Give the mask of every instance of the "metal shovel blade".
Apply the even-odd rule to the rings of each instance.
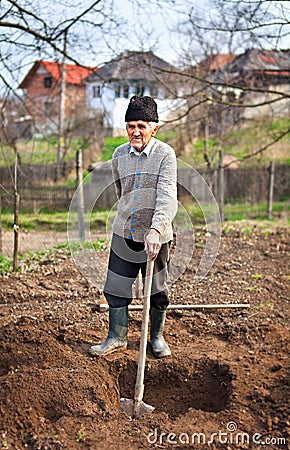
[[[147,404],[143,401],[139,402],[135,402],[133,399],[121,398],[120,403],[120,410],[124,412],[128,415],[132,417],[136,417],[141,415],[144,414],[151,414],[155,408],[152,406]]]

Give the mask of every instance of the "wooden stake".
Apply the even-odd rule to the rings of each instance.
[[[85,235],[84,212],[84,201],[83,178],[83,166],[82,151],[81,149],[77,151],[76,156],[76,161],[77,183],[77,201],[78,221],[79,239],[83,241],[85,241]]]
[[[268,194],[267,211],[267,215],[268,219],[272,219],[273,217],[272,213],[273,201],[274,180],[274,163],[272,160],[269,167],[269,179]]]
[[[239,308],[249,308],[251,304],[247,303],[241,304],[242,303],[238,303],[236,304],[183,304],[177,305],[173,304],[168,306],[167,310],[178,310],[182,309],[182,310],[205,309],[216,309]],[[107,304],[99,304],[101,305],[97,305],[97,311],[103,313],[107,311],[108,311],[109,307]],[[132,311],[142,311],[143,309],[143,305],[129,305],[129,310]]]

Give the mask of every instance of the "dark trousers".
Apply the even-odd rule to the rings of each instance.
[[[110,307],[115,308],[127,306],[132,302],[132,286],[140,270],[144,281],[146,271],[147,254],[144,250],[144,243],[138,242],[120,237],[114,234],[112,239],[106,283],[104,289],[104,294]],[[167,285],[167,280],[169,264],[169,254],[170,242],[163,244],[154,263],[154,267],[150,303],[156,309],[165,310],[169,303],[169,297]]]

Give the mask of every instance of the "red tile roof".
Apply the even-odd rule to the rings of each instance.
[[[237,56],[238,55],[232,54],[215,54],[217,55],[212,55],[205,59],[200,62],[198,66],[203,69],[206,69],[211,71],[216,70],[217,70],[233,61]]]
[[[258,55],[258,57],[262,62],[267,64],[270,65],[276,65],[276,58],[275,60],[274,56],[269,55],[265,54],[262,54]]]
[[[35,63],[21,83],[19,87],[21,88],[25,88],[29,82],[40,66],[44,67],[58,83],[61,81],[61,74],[62,64],[57,62],[52,62],[40,60]],[[82,67],[72,64],[66,64],[66,83],[78,85],[82,84],[83,80],[91,74],[97,68],[88,68]]]
[[[81,84],[83,79],[90,75],[93,72],[93,68],[86,68],[82,67],[72,64],[66,64],[66,82],[73,84]],[[61,76],[62,64],[60,63],[44,61],[40,61],[40,62],[52,76],[55,80],[59,81],[61,80]]]
[[[229,64],[232,61],[238,56],[234,54],[216,54],[218,55],[214,56],[210,65],[210,69],[212,70],[216,70],[220,68],[225,65]]]

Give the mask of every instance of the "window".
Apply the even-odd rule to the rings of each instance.
[[[134,95],[138,95],[140,96],[144,95],[144,86],[142,82],[143,81],[136,80],[132,83],[132,87],[133,89]]]
[[[122,89],[121,85],[116,85],[115,88],[115,96],[116,98],[120,98],[121,96],[121,89]]]
[[[56,107],[55,100],[51,99],[47,99],[44,103],[44,114],[46,117],[50,117],[55,115],[56,109]]]
[[[52,85],[52,78],[51,76],[48,76],[44,77],[44,87],[46,88],[50,88]]]
[[[123,89],[123,97],[127,99],[128,97],[129,99],[129,86],[127,85],[125,85]]]
[[[101,96],[101,86],[97,85],[96,85],[94,86],[93,87],[93,98],[100,98]]]
[[[115,97],[118,98],[129,98],[129,87],[128,85],[124,85],[120,84],[115,86]]]

